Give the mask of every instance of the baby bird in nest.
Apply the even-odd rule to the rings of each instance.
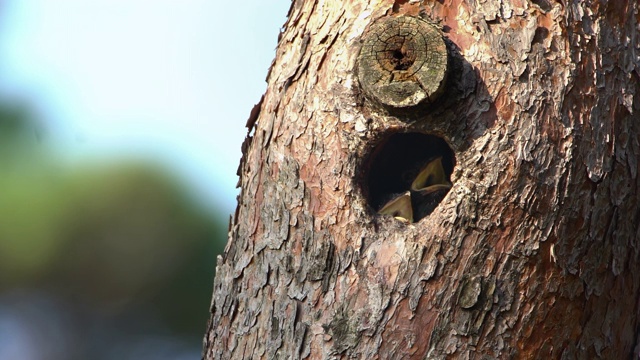
[[[384,215],[390,215],[399,220],[406,223],[411,223],[428,215],[434,210],[452,186],[448,180],[442,164],[442,156],[429,161],[419,170],[418,174],[412,182],[409,190],[401,194],[396,194],[379,209],[378,213]]]

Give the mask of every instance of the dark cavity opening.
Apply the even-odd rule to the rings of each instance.
[[[454,153],[445,140],[437,136],[420,133],[394,133],[385,138],[374,148],[367,161],[365,179],[367,200],[376,213],[391,215],[404,222],[416,222],[432,213],[448,192],[452,185],[450,181],[451,174],[455,165],[455,157]]]
[[[409,56],[408,55],[404,49],[397,49],[392,52],[393,63],[394,62],[395,63],[394,70],[407,70],[413,63],[413,59]]]
[[[413,42],[409,39],[400,36],[396,36],[388,40],[386,44],[386,48],[382,55],[383,67],[390,71],[401,71],[408,70],[413,65],[416,60],[416,55]]]

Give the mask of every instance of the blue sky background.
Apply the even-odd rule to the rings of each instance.
[[[265,76],[274,56],[278,33],[286,18],[290,1],[259,1],[225,2],[217,0],[0,0],[0,98],[9,102],[20,101],[34,109],[36,116],[46,124],[49,138],[70,162],[128,156],[148,158],[170,166],[208,203],[228,213],[234,209],[240,146],[246,134],[245,123],[251,109],[266,89]]]

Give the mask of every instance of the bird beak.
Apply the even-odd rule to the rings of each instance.
[[[438,190],[447,190],[451,188],[452,184],[447,180],[442,163],[442,157],[439,157],[426,164],[426,165],[420,172],[411,185],[411,190],[419,192],[426,195]]]
[[[411,201],[411,196],[409,190],[386,203],[378,212],[378,214],[385,215],[391,215],[398,220],[408,223],[413,223],[413,213]]]

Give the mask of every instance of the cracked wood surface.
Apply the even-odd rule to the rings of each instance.
[[[433,102],[442,93],[447,73],[447,50],[441,34],[436,28],[420,18],[408,16],[383,17],[370,27],[367,34],[363,36],[362,44],[358,59],[357,69],[361,88],[372,100],[395,107],[408,107],[417,105],[423,101]]]
[[[292,4],[267,81],[267,93],[251,114],[239,170],[241,191],[224,254],[218,258],[210,318],[204,348],[205,359],[326,359],[353,358],[384,359],[465,359],[516,358],[533,359],[637,358],[639,350],[640,274],[640,184],[638,173],[640,150],[640,18],[637,0],[537,0],[345,1],[297,0]],[[375,107],[362,95],[354,70],[362,36],[377,18],[402,15],[426,17],[442,28],[451,59],[446,91],[431,108],[398,115]],[[388,216],[378,216],[366,201],[363,176],[369,151],[392,131],[415,131],[438,135],[447,141],[457,156],[450,191],[434,212],[415,224],[404,224]]]

